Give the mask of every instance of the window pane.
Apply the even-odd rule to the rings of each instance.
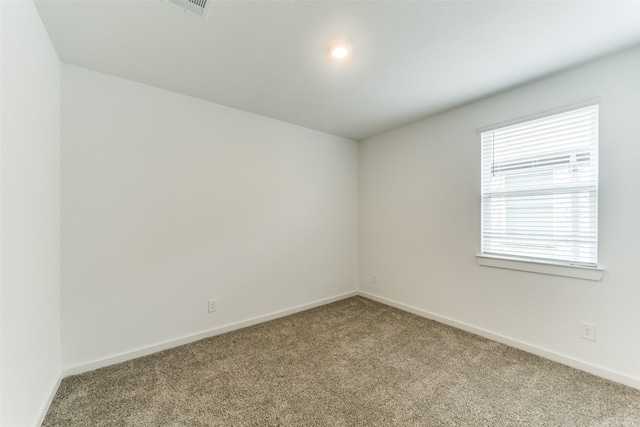
[[[482,253],[546,261],[595,266],[597,262],[597,120],[598,106],[585,108],[482,133]]]

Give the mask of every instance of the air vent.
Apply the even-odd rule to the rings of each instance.
[[[206,17],[206,10],[207,4],[214,0],[168,0],[172,3],[184,9],[185,11],[193,13],[199,16]]]

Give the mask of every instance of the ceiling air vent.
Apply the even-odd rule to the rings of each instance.
[[[168,0],[172,3],[184,9],[185,11],[193,13],[199,16],[206,17],[206,10],[207,4],[214,0]]]

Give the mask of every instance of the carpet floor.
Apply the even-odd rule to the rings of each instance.
[[[640,391],[589,374],[427,319],[360,297],[354,297],[342,301],[119,364],[63,379],[45,420],[43,426],[480,426],[640,426]]]

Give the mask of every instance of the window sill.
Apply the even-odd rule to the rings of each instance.
[[[483,266],[507,269],[531,272],[535,273],[560,276],[577,278],[596,281],[600,281],[604,274],[604,268],[592,267],[571,266],[559,264],[546,263],[501,257],[477,254],[476,257],[479,265]]]

